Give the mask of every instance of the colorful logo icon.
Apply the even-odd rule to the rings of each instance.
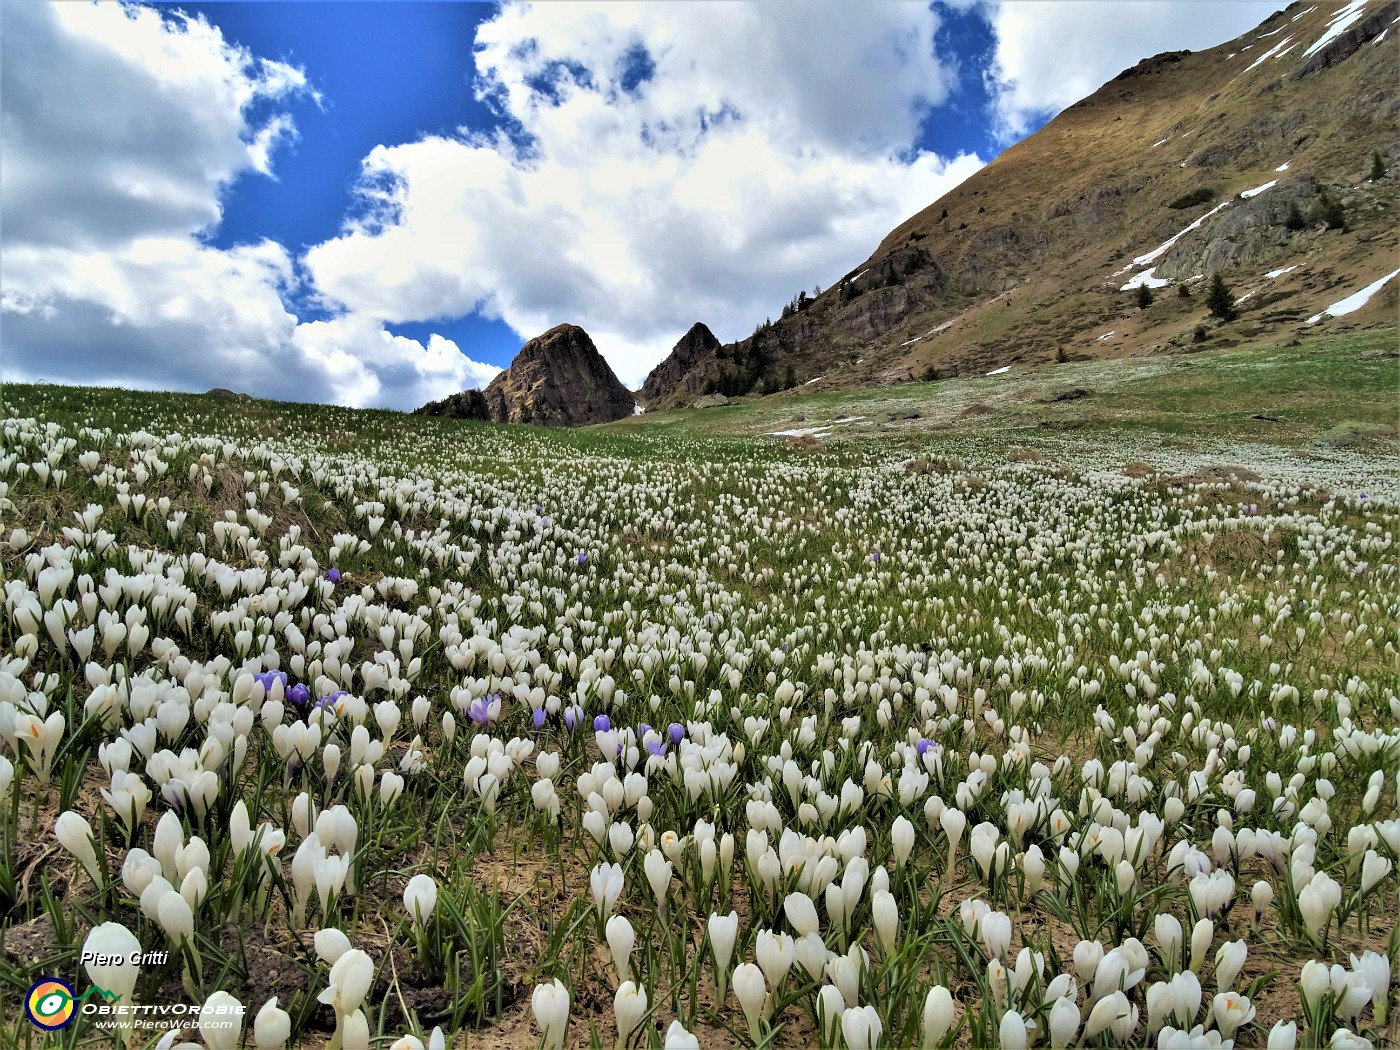
[[[43,978],[30,988],[26,1001],[26,1012],[29,1019],[35,1026],[47,1031],[56,1031],[69,1025],[74,1018],[76,997],[70,985],[57,978]]]

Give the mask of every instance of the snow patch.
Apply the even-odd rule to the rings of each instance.
[[[1155,277],[1155,266],[1137,274],[1125,284],[1121,286],[1120,291],[1127,291],[1141,287],[1156,288],[1162,288],[1171,284],[1168,279],[1159,278]]]
[[[1254,294],[1254,292],[1250,291],[1236,298],[1235,302],[1237,305],[1244,302]]]
[[[986,373],[988,377],[1008,373],[1011,366],[1006,365]]]
[[[1134,258],[1129,265],[1117,272],[1112,276],[1118,276],[1136,267],[1145,266],[1153,262],[1167,251],[1184,235],[1200,227],[1207,219],[1231,203],[1228,199],[1200,217],[1155,249],[1143,255]]]
[[[1262,54],[1244,71],[1248,72],[1254,69],[1270,58],[1280,54],[1281,50],[1288,44],[1291,38],[1287,37]]]
[[[1367,0],[1353,0],[1337,11],[1332,17],[1324,34],[1304,52],[1303,57],[1308,57],[1320,50],[1335,39],[1348,28],[1362,17]]]
[[[951,319],[944,322],[927,332],[926,335],[935,335],[947,330],[953,325],[954,321]]]
[[[1330,306],[1323,311],[1309,318],[1307,323],[1312,324],[1317,322],[1326,316],[1341,316],[1361,309],[1379,289],[1400,273],[1399,268],[1355,293]]]
[[[634,416],[643,414],[646,410],[643,406],[639,404],[634,404],[633,414]]]
[[[1272,280],[1299,268],[1300,263],[1273,270],[1266,273],[1266,278]]]
[[[1316,5],[1315,5],[1295,16],[1290,22],[1295,23],[1302,18],[1316,9]]]
[[[811,385],[816,383],[824,379],[824,376],[819,376],[805,382],[804,385]]]
[[[1113,330],[1103,335],[1099,336],[1097,341],[1103,341],[1108,339],[1116,334]]]
[[[919,341],[923,336],[917,336],[912,339],[901,344],[901,348],[910,346]]]
[[[1258,195],[1272,188],[1277,185],[1278,180],[1272,180],[1262,185],[1242,192],[1240,196],[1247,199]]]
[[[1276,173],[1277,172],[1282,172],[1287,171],[1290,167],[1292,161],[1286,161],[1274,169]]]
[[[829,424],[803,428],[799,428],[769,432],[766,436],[796,437],[813,436],[826,433],[838,425],[856,422],[865,419],[865,416],[840,417]]]
[[[1168,138],[1164,138],[1152,144],[1154,148],[1163,144],[1170,140]]]
[[[868,268],[863,270],[852,278],[851,278],[849,283],[853,283],[858,280],[868,272]]]

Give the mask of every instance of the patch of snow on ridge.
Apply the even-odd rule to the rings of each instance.
[[[1145,286],[1149,288],[1163,288],[1170,284],[1170,280],[1155,277],[1155,266],[1137,274],[1121,287],[1120,291],[1128,291]]]
[[[1278,180],[1272,180],[1262,185],[1242,192],[1240,196],[1247,199],[1258,195],[1272,188],[1277,185]]]
[[[1275,279],[1281,276],[1299,268],[1299,264],[1295,264],[1290,266],[1284,267],[1267,272],[1265,276],[1269,279]]]
[[[1098,341],[1103,341],[1108,339],[1116,334],[1113,330],[1098,337]]]
[[[1265,61],[1270,58],[1280,54],[1281,50],[1288,44],[1291,38],[1285,37],[1283,40],[1276,44],[1270,49],[1258,57],[1245,71],[1248,72],[1259,66]]]
[[[1304,52],[1303,57],[1308,57],[1320,50],[1339,36],[1343,32],[1362,17],[1367,0],[1352,0],[1334,14],[1324,34],[1310,47]]]
[[[646,411],[644,407],[640,404],[635,404],[634,406],[633,415],[641,415]]]
[[[830,425],[805,428],[801,428],[768,432],[768,436],[796,437],[813,436],[825,433],[833,428]]]
[[[1295,23],[1302,18],[1316,9],[1316,5],[1315,5],[1295,16],[1290,22]]]
[[[1134,258],[1128,266],[1113,275],[1118,276],[1135,267],[1149,265],[1171,248],[1184,235],[1198,228],[1209,218],[1222,209],[1228,206],[1231,202],[1226,200],[1200,217],[1155,249],[1143,255]]]
[[[901,347],[907,347],[912,345],[920,340],[923,336],[917,336],[912,339],[901,344],[900,343]]]
[[[1153,147],[1159,146],[1165,143],[1170,140],[1167,138],[1165,138],[1153,143]]]
[[[1307,323],[1312,324],[1317,322],[1326,316],[1340,316],[1351,313],[1364,307],[1373,295],[1400,272],[1399,268],[1355,293],[1330,306],[1323,311],[1309,318]]]
[[[993,370],[985,374],[987,377],[1008,373],[1011,366],[1007,365]]]
[[[811,385],[820,381],[825,378],[823,376],[819,376],[805,382],[804,385]]]
[[[1275,168],[1275,172],[1282,172],[1287,171],[1290,167],[1292,161],[1287,161]]]

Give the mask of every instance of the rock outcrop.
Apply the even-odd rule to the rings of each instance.
[[[698,322],[689,329],[664,360],[651,371],[639,392],[640,401],[649,407],[657,407],[705,393],[704,387],[717,373],[717,362],[723,346],[705,324]]]
[[[583,329],[571,324],[562,324],[525,343],[507,370],[497,375],[484,391],[468,390],[414,410],[416,414],[543,426],[582,426],[613,421],[633,415],[637,403],[632,393],[622,384]]]
[[[633,415],[637,400],[618,379],[582,327],[564,323],[525,343],[508,369],[496,377],[483,393],[491,420],[545,426],[580,426],[613,421]]]
[[[492,418],[484,396],[479,389],[470,389],[447,397],[442,400],[428,403],[415,410],[414,414],[483,421],[488,421]]]

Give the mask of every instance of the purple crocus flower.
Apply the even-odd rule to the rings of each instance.
[[[581,566],[584,565],[587,560],[587,554],[583,552],[578,552],[576,560],[577,564]]]
[[[341,578],[341,572],[336,568],[329,568],[326,573],[326,579],[333,584],[340,582]]]
[[[576,705],[572,705],[563,711],[563,720],[567,730],[571,733],[575,732],[583,716],[582,710]]]
[[[672,745],[678,745],[685,736],[685,727],[679,723],[671,723],[668,728],[668,736]]]
[[[664,756],[667,748],[667,743],[663,740],[653,736],[645,742],[645,747],[649,754],[659,757]]]
[[[546,711],[542,708],[534,708],[532,717],[534,727],[537,731],[542,728],[546,721]]]
[[[872,561],[877,564],[880,560],[880,553],[876,550],[872,555]]]
[[[337,701],[342,697],[348,695],[347,690],[337,690],[321,698],[314,703],[314,708],[319,708],[334,711]]]
[[[605,714],[599,714],[593,721],[593,727],[595,732],[607,732],[611,727],[611,722],[609,717]]]
[[[933,741],[926,738],[921,738],[916,745],[916,751],[918,755],[922,757],[929,749],[935,746]]]
[[[483,725],[491,720],[493,705],[499,710],[500,694],[488,694],[484,696],[474,699],[469,706],[468,714],[473,722]]]
[[[534,510],[536,514],[541,514],[543,511],[543,507],[539,504],[534,504]]]
[[[286,673],[281,671],[266,671],[254,675],[255,680],[262,685],[265,691],[270,691],[274,682],[280,679],[285,691],[289,680]]]
[[[304,683],[298,683],[286,689],[285,694],[286,698],[298,707],[303,707],[310,701],[311,695],[309,686]]]

